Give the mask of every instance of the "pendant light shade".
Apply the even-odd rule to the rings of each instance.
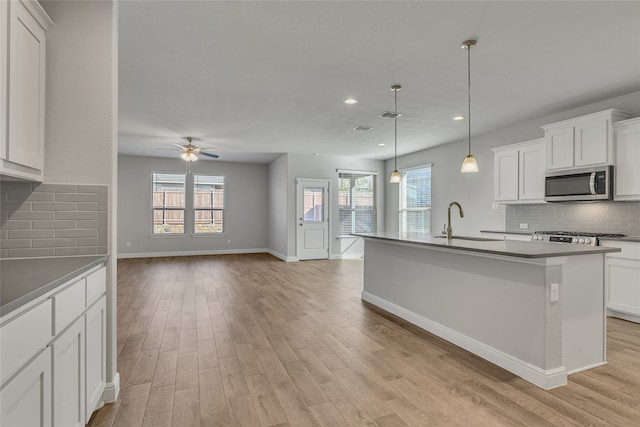
[[[468,62],[468,113],[467,117],[468,127],[468,153],[463,162],[461,168],[461,173],[474,173],[478,172],[478,165],[476,160],[471,153],[471,76],[470,53],[471,48],[476,45],[477,41],[475,40],[465,40],[461,47],[467,50]]]
[[[401,89],[401,85],[397,84],[391,85],[391,90],[394,91],[394,153],[394,170],[391,174],[389,180],[390,184],[399,184],[401,181],[401,175],[397,168],[397,119],[398,115],[397,110],[397,92]]]

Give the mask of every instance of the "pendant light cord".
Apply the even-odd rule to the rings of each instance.
[[[471,76],[470,55],[471,45],[467,45],[468,59],[468,114],[467,118],[468,122],[468,145],[469,149],[468,154],[471,155],[471,125],[470,121],[471,101],[471,96],[470,92],[471,84]]]
[[[394,90],[394,99],[395,109],[394,114],[395,112],[394,121],[394,170],[397,170],[397,93],[398,89],[396,87]]]

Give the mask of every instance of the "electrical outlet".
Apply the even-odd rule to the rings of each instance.
[[[559,284],[557,283],[552,283],[550,286],[550,302],[558,302],[559,300]]]
[[[528,229],[528,223],[520,223],[520,229]]]

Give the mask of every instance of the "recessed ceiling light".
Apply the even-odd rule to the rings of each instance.
[[[456,116],[452,118],[454,119],[452,120],[458,121],[463,120],[466,118],[463,116]]]
[[[353,98],[348,98],[344,100],[345,105],[346,104],[350,104],[349,105],[358,103],[358,100],[357,100]]]
[[[367,126],[360,125],[356,126],[352,129],[359,131],[368,131],[372,129],[372,127],[368,126]]]
[[[387,144],[383,143],[378,143],[378,146],[384,146]]]

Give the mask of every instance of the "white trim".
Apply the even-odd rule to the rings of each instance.
[[[103,392],[102,397],[103,402],[107,403],[111,403],[116,401],[120,391],[120,377],[117,371],[114,376],[113,381],[107,383]]]
[[[421,169],[429,167],[430,168],[434,167],[432,163],[427,163],[425,164],[419,165],[411,167],[399,169],[400,172],[405,172],[413,170]]]
[[[296,262],[300,260],[296,257],[288,257],[278,252],[274,251],[270,249],[267,249],[266,252],[279,259],[286,262]]]
[[[337,169],[336,170],[337,173],[354,174],[370,175],[374,175],[378,176],[380,172],[375,171],[357,170]]]
[[[208,255],[235,254],[260,253],[270,253],[268,249],[264,248],[256,248],[252,249],[238,249],[216,250],[179,251],[155,252],[127,253],[117,253],[117,259],[134,258],[142,258],[165,257],[187,256]],[[279,258],[281,256],[273,255]]]
[[[622,312],[608,308],[607,311],[607,316],[610,317],[614,317],[633,322],[638,323],[640,323],[640,316],[635,314],[627,313]]]
[[[363,253],[359,253],[357,254],[345,254],[339,255],[340,259],[363,259],[364,254]]]
[[[361,298],[366,301],[450,342],[487,360],[517,375],[543,389],[547,390],[567,384],[567,370],[563,367],[546,370],[514,357],[436,322],[365,291],[362,291]]]

